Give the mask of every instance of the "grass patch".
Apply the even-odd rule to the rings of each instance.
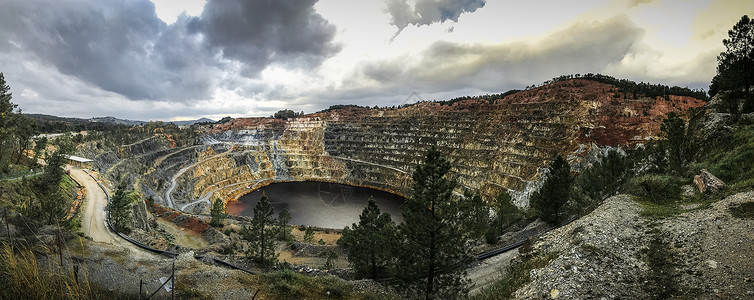
[[[642,208],[640,215],[646,218],[653,219],[658,219],[672,217],[676,216],[683,212],[682,209],[678,208],[676,202],[659,203],[636,197],[634,199]]]
[[[284,270],[268,273],[261,276],[265,299],[394,299],[391,295],[366,293],[355,291],[351,285],[344,281],[331,276],[307,276],[296,273],[288,269]]]
[[[691,165],[690,168],[692,172],[697,173],[701,169],[706,169],[726,183],[733,193],[746,190],[754,187],[754,125],[749,125],[736,128],[731,142],[720,146],[721,149],[717,149],[704,156],[699,162]]]
[[[500,299],[509,299],[514,292],[531,281],[530,274],[531,270],[545,267],[549,262],[558,257],[558,254],[554,252],[549,252],[542,255],[530,258],[516,264],[509,266],[505,275],[491,286],[476,295],[469,298],[475,300]]]
[[[61,267],[56,263],[56,259],[48,259],[48,263],[41,265],[33,250],[27,247],[13,248],[6,244],[1,244],[0,249],[0,285],[0,299],[116,299],[127,298],[122,295],[110,292],[96,285],[90,284],[83,267],[80,268],[77,281],[70,263],[66,263],[66,267]],[[49,255],[53,255],[51,251],[42,249],[38,252]]]
[[[743,203],[731,203],[729,206],[729,210],[732,215],[738,218],[747,218],[754,219],[754,202],[745,202]]]
[[[675,177],[666,175],[651,174],[653,175],[644,175],[630,180],[627,188],[629,193],[639,197],[643,200],[658,203],[666,203],[678,201],[681,197],[681,180]]]

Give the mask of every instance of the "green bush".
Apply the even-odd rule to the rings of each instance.
[[[497,231],[493,228],[488,228],[485,233],[484,237],[487,244],[494,244],[497,242],[498,234],[497,236]]]
[[[645,200],[653,202],[662,203],[672,202],[680,199],[681,191],[681,187],[680,180],[676,177],[665,175],[645,175],[632,179],[628,188],[629,192]]]

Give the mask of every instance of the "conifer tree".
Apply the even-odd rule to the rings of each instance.
[[[121,182],[118,186],[115,192],[107,206],[110,220],[115,228],[117,230],[124,233],[129,233],[131,229],[130,226],[132,211],[131,204],[138,199],[138,195],[133,191],[127,190],[127,186],[125,182]]]
[[[464,229],[469,239],[477,239],[483,236],[489,225],[489,210],[486,204],[479,195],[468,190],[466,190],[462,199],[460,199],[460,211],[462,215],[462,219],[464,220]]]
[[[679,115],[674,112],[670,112],[663,121],[660,128],[666,141],[667,141],[669,157],[669,161],[671,169],[679,174],[682,174],[684,166],[686,153],[686,145],[685,122]]]
[[[271,227],[275,221],[273,217],[273,209],[267,196],[264,194],[256,204],[253,210],[254,214],[253,218],[249,227],[242,228],[242,234],[249,243],[250,249],[247,255],[263,265],[268,265],[274,262],[276,255],[274,252],[274,246],[275,228]]]
[[[372,279],[377,279],[386,275],[392,258],[392,248],[397,240],[396,227],[389,214],[381,212],[374,199],[370,197],[367,205],[362,212],[360,216],[360,223],[351,225],[353,229],[345,230],[341,238],[344,241],[338,243],[348,249],[348,261],[357,273],[366,274]]]
[[[570,164],[559,154],[549,167],[549,173],[542,186],[539,191],[535,192],[531,197],[531,206],[542,220],[552,225],[554,225],[561,221],[561,209],[569,199],[570,187],[572,180],[570,173]]]
[[[493,208],[497,217],[495,222],[498,227],[498,233],[502,234],[506,226],[514,222],[516,222],[520,219],[522,215],[521,210],[517,206],[512,203],[512,198],[509,193],[503,191],[496,199],[495,204]]]
[[[278,227],[278,235],[277,239],[282,241],[286,241],[291,234],[291,228],[289,227],[289,223],[291,219],[291,216],[287,208],[283,208],[278,215],[277,223]]]
[[[402,240],[398,254],[398,264],[395,269],[395,277],[406,292],[412,296],[420,296],[426,299],[455,299],[465,297],[468,292],[468,280],[464,277],[467,264],[471,261],[470,250],[465,238],[458,201],[454,200],[453,191],[457,182],[446,178],[451,167],[449,162],[442,158],[438,150],[433,147],[428,152],[424,163],[417,166],[413,176],[413,192],[401,207],[404,221],[398,228]]]
[[[221,199],[217,198],[214,202],[211,210],[210,213],[211,216],[210,225],[214,227],[219,227],[223,225],[223,220],[225,217],[225,209],[223,201]]]
[[[724,96],[724,101],[728,102],[728,106],[733,114],[738,113],[738,99],[744,99],[744,113],[754,110],[754,96],[751,88],[754,83],[754,19],[750,19],[748,15],[744,15],[731,30],[728,31],[728,38],[723,40],[723,44],[727,49],[718,56],[717,75],[713,78],[709,93],[712,96],[719,91],[728,90],[730,94]]]
[[[10,163],[10,158],[12,151],[11,145],[13,132],[12,120],[14,116],[13,110],[18,106],[12,102],[12,94],[10,91],[10,87],[6,84],[3,73],[0,73],[0,173],[6,172]]]
[[[314,240],[314,230],[311,226],[307,226],[304,234],[303,241],[306,243],[312,243]]]

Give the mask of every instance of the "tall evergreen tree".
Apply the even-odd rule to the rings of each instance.
[[[219,227],[223,225],[223,220],[225,217],[225,209],[223,201],[221,199],[217,198],[213,204],[210,214],[211,216],[210,225],[215,227]]]
[[[496,198],[495,205],[493,206],[496,216],[495,224],[498,226],[498,233],[502,234],[505,227],[514,222],[517,222],[522,216],[521,210],[517,206],[512,203],[512,198],[509,193],[503,192]]]
[[[387,275],[388,268],[392,258],[392,249],[397,240],[396,229],[395,225],[388,213],[381,213],[374,199],[370,197],[367,205],[362,212],[360,216],[360,222],[352,224],[353,229],[345,230],[338,244],[347,248],[349,262],[356,272],[363,274],[367,274],[371,279],[377,279]]]
[[[6,84],[3,73],[0,73],[0,173],[6,172],[8,171],[8,167],[11,161],[13,128],[12,124],[12,120],[14,116],[13,110],[18,106],[12,102],[12,94],[10,91],[10,87]]]
[[[277,222],[278,230],[278,234],[277,239],[282,241],[286,241],[291,235],[291,229],[289,225],[290,219],[291,221],[291,216],[287,208],[284,208],[279,212]]]
[[[249,256],[253,258],[258,262],[264,265],[268,265],[274,262],[276,258],[274,251],[275,228],[273,227],[275,220],[273,217],[273,209],[267,196],[263,195],[253,209],[254,215],[249,228],[245,227],[242,230],[242,234],[249,243],[250,249]]]
[[[553,225],[561,221],[561,209],[569,199],[570,187],[572,180],[570,173],[570,165],[562,156],[558,155],[549,167],[549,173],[542,186],[539,191],[535,192],[531,197],[531,206],[542,220]]]
[[[479,195],[468,190],[466,190],[463,197],[460,201],[460,212],[464,221],[464,229],[469,239],[476,239],[481,238],[485,234],[490,222],[489,209],[486,204]]]
[[[421,295],[426,299],[454,299],[464,297],[468,291],[468,281],[464,277],[467,264],[471,261],[470,250],[462,229],[463,223],[459,209],[459,204],[453,196],[456,181],[445,178],[451,167],[449,162],[442,158],[438,150],[434,147],[428,151],[424,164],[417,166],[413,176],[413,192],[401,207],[404,221],[398,228],[402,241],[398,255],[398,264],[395,270],[395,275],[408,294]]]
[[[115,192],[107,206],[107,209],[109,213],[109,217],[116,230],[126,233],[130,232],[131,219],[132,213],[132,208],[131,204],[135,202],[138,199],[138,195],[133,191],[127,189],[125,182],[122,182],[117,188]]]
[[[728,90],[729,94],[724,95],[725,101],[728,102],[732,113],[736,113],[738,108],[738,99],[744,99],[744,112],[751,112],[754,108],[754,92],[750,89],[754,83],[754,19],[751,19],[745,14],[734,27],[728,31],[728,39],[724,39],[723,44],[727,49],[718,56],[717,74],[713,79],[709,90],[711,96],[720,91]]]
[[[682,174],[686,157],[686,135],[685,122],[679,115],[674,112],[670,112],[663,121],[660,127],[663,136],[667,142],[669,162],[671,169],[679,174]]]

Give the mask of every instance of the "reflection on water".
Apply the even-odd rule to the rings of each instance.
[[[275,217],[283,208],[287,208],[291,215],[291,224],[314,226],[326,228],[341,228],[359,222],[359,216],[365,207],[370,196],[374,197],[381,211],[390,213],[394,222],[401,222],[400,205],[403,201],[402,197],[382,191],[367,188],[320,182],[288,182],[272,184],[243,196],[239,200],[228,203],[226,212],[233,215],[253,216],[253,209],[263,192],[267,195],[274,209]]]

